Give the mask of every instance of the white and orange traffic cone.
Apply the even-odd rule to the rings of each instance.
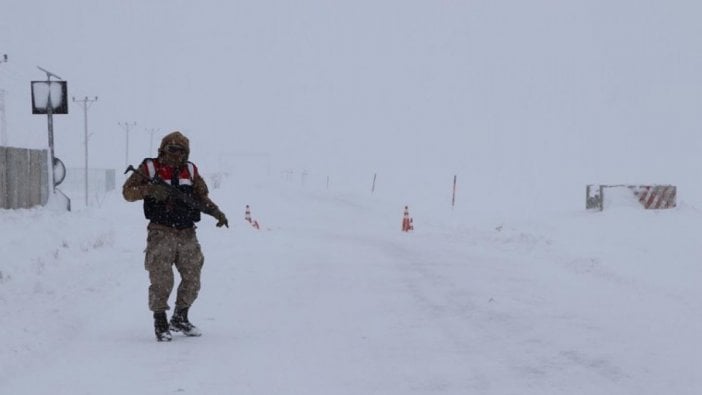
[[[252,223],[252,221],[250,209],[249,205],[246,205],[245,212],[245,220],[250,223]]]
[[[413,220],[409,215],[408,206],[405,206],[405,208],[402,223],[402,231],[404,232],[408,232],[414,230],[413,224]]]
[[[246,205],[245,216],[245,220],[251,224],[255,229],[261,229],[257,220],[252,219],[251,215],[251,211],[249,205]]]

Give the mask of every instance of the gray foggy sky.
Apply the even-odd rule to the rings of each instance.
[[[6,90],[9,143],[16,146],[46,146],[46,118],[29,114],[29,80],[44,78],[37,64],[67,79],[71,96],[100,96],[90,110],[92,164],[96,166],[121,168],[124,163],[124,133],[117,122],[136,121],[130,144],[130,160],[135,163],[148,154],[149,142],[147,128],[185,131],[193,141],[193,160],[210,169],[220,167],[222,153],[269,153],[275,169],[288,168],[322,174],[366,175],[373,172],[410,178],[461,174],[464,180],[490,188],[525,191],[561,184],[568,192],[581,194],[586,182],[664,182],[693,187],[699,177],[702,122],[702,3],[691,1],[578,0],[492,1],[168,1],[72,2],[2,0],[0,18],[0,54],[7,53],[11,61],[0,65],[0,86]],[[56,152],[70,166],[82,166],[83,117],[79,106],[71,102],[69,115],[56,117]]]

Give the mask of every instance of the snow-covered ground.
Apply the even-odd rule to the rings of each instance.
[[[156,343],[147,304],[147,274],[142,267],[146,228],[139,204],[126,203],[116,191],[99,206],[63,213],[46,209],[0,211],[0,325],[0,394],[430,394],[702,394],[702,341],[702,276],[698,238],[702,212],[684,203],[674,210],[648,211],[616,201],[605,212],[544,211],[520,215],[451,207],[434,201],[399,201],[388,196],[312,189],[276,181],[261,185],[226,184],[211,194],[230,218],[231,229],[215,229],[213,218],[204,217],[198,233],[206,258],[201,295],[191,311],[191,319],[205,334],[198,339],[176,335],[172,343]],[[408,204],[417,229],[408,235],[399,231],[404,204]],[[242,220],[246,203],[263,227],[259,232]]]

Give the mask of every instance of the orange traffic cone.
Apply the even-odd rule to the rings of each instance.
[[[402,223],[402,231],[404,232],[408,232],[414,230],[413,224],[413,220],[409,215],[408,206],[405,206],[405,208]]]

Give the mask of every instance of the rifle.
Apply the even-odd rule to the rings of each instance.
[[[170,196],[183,202],[191,208],[192,208],[209,215],[214,216],[214,212],[199,201],[178,189],[174,186],[167,183],[157,175],[155,177],[151,178],[138,169],[133,167],[132,165],[129,165],[123,174],[126,174],[131,171],[148,180],[152,184],[161,185],[166,187]]]

